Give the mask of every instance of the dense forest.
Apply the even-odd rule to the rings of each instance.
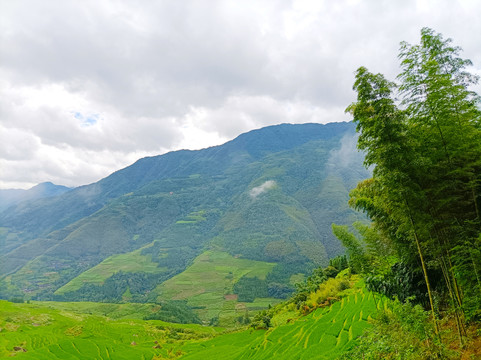
[[[396,82],[387,80],[382,74],[375,74],[362,67],[357,70],[354,86],[358,99],[346,109],[354,117],[359,135],[358,148],[366,152],[365,165],[373,169],[373,177],[361,182],[350,193],[350,206],[366,213],[371,221],[370,226],[356,222],[352,227],[333,225],[333,232],[347,248],[351,269],[364,275],[368,289],[399,300],[402,305],[397,316],[417,321],[409,304],[418,304],[428,311],[429,326],[418,334],[421,339],[427,340],[430,354],[419,358],[443,358],[443,329],[449,327],[455,330],[461,349],[469,336],[469,325],[479,323],[481,316],[481,127],[480,97],[469,88],[478,82],[478,77],[465,70],[472,63],[460,57],[461,48],[452,45],[452,41],[428,28],[423,28],[419,45],[401,43],[399,58],[401,70]],[[375,343],[371,334],[353,357],[371,354],[374,358],[390,352],[382,349],[384,336],[380,332]],[[398,333],[391,345],[402,338]],[[379,326],[380,331],[386,330],[386,326]]]

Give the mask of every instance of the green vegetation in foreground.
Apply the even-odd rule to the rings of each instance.
[[[333,304],[332,306],[318,309],[308,315],[297,320],[268,330],[250,330],[224,335],[207,341],[187,343],[181,350],[187,354],[181,359],[221,359],[225,360],[238,359],[335,359],[352,346],[352,341],[361,334],[364,329],[369,326],[368,319],[376,313],[378,307],[384,307],[386,302],[379,297],[377,305],[372,294],[363,289]]]
[[[168,358],[197,359],[273,359],[334,359],[352,346],[354,341],[369,324],[368,320],[376,313],[377,309],[386,307],[386,300],[375,297],[362,288],[340,290],[339,285],[346,281],[346,277],[328,280],[338,285],[326,287],[339,289],[333,294],[337,300],[331,307],[319,301],[311,307],[312,312],[306,316],[301,316],[302,308],[298,309],[293,301],[277,305],[270,311],[273,321],[280,324],[268,330],[255,330],[256,322],[251,328],[222,335],[223,329],[196,325],[171,324],[159,321],[143,321],[138,319],[146,312],[151,311],[153,305],[137,304],[99,304],[79,303],[75,310],[73,303],[36,302],[29,304],[0,301],[0,358],[14,355],[21,359],[160,359]],[[137,313],[129,320],[123,312],[127,308]],[[317,291],[318,297],[324,289],[322,283]],[[96,315],[103,312],[110,317]]]
[[[480,80],[468,71],[471,61],[459,57],[461,49],[432,29],[422,28],[420,44],[412,45],[402,41],[399,55],[401,71],[395,83],[388,80],[381,74],[375,74],[362,67],[357,70],[353,89],[357,92],[357,100],[346,109],[354,116],[359,135],[358,148],[366,152],[365,165],[373,168],[373,177],[361,182],[351,191],[349,204],[354,208],[364,212],[373,223],[369,225],[353,223],[355,234],[346,226],[333,225],[333,232],[346,247],[351,269],[364,277],[368,289],[397,300],[391,310],[380,314],[379,321],[364,334],[355,350],[344,356],[349,359],[481,359],[481,173],[481,97],[469,89]]]
[[[141,252],[145,247],[129,253],[114,255],[106,259],[96,266],[82,273],[65,285],[58,289],[55,293],[59,295],[62,294],[80,289],[84,283],[90,283],[99,285],[117,272],[121,271],[129,273],[141,272],[151,274],[165,272],[165,268],[158,267],[158,263],[151,261],[151,255],[142,255]]]
[[[4,358],[14,355],[19,359],[51,360],[56,359],[159,359],[180,356],[182,353],[178,345],[187,340],[209,337],[220,332],[222,329],[197,325],[184,325],[167,323],[160,321],[145,321],[134,319],[114,320],[104,316],[91,315],[82,313],[83,306],[79,307],[78,311],[61,310],[62,304],[48,303],[48,308],[45,303],[16,304],[5,301],[0,301],[0,358]]]
[[[238,297],[233,291],[234,284],[242,278],[257,278],[264,281],[267,275],[277,264],[251,260],[235,258],[227,253],[215,250],[210,250],[201,254],[194,260],[193,264],[184,271],[160,285],[154,291],[159,292],[159,299],[176,300],[187,300],[187,304],[195,309],[202,320],[208,323],[217,323],[222,326],[231,327],[236,325],[236,319],[247,311],[252,311],[264,309],[269,305],[273,305],[279,302],[279,299],[269,298],[257,298],[252,302],[237,302]]]

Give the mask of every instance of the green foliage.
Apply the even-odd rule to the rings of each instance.
[[[339,300],[338,295],[343,291],[351,287],[349,280],[344,278],[329,278],[321,284],[315,292],[310,293],[308,297],[304,303],[307,311],[312,311],[310,310],[316,308],[330,305],[334,302]]]
[[[387,358],[398,359],[418,359],[459,358],[461,354],[451,354],[440,341],[446,341],[440,331],[439,320],[452,319],[452,327],[456,327],[458,346],[463,347],[467,337],[466,325],[480,319],[480,296],[481,284],[479,274],[481,269],[479,231],[481,224],[480,206],[481,198],[481,125],[480,97],[468,88],[479,80],[467,71],[470,61],[459,58],[460,48],[451,45],[451,39],[445,39],[431,29],[423,28],[419,45],[400,44],[401,71],[398,84],[388,81],[380,74],[373,74],[363,67],[358,69],[354,86],[358,99],[346,109],[354,116],[359,134],[358,147],[366,152],[365,164],[373,167],[373,178],[360,183],[351,193],[350,206],[365,212],[372,221],[372,227],[355,227],[366,243],[366,253],[371,267],[365,272],[367,288],[405,302],[382,315],[374,328],[367,333],[358,347],[344,358],[369,359]],[[352,253],[360,253],[353,235],[347,235],[334,227]],[[410,300],[431,309],[430,317],[421,307],[410,306]],[[385,259],[380,258],[376,253],[387,255]],[[395,95],[401,95],[401,103],[396,99]]]
[[[24,299],[22,298],[16,297],[14,297],[8,300],[11,302],[14,303],[24,303]]]
[[[357,238],[354,234],[349,231],[347,226],[340,226],[332,223],[332,231],[334,234],[341,242],[346,249],[349,257],[349,265],[354,273],[365,273],[369,272],[370,264],[361,243],[361,240]]]
[[[155,297],[151,292],[161,281],[167,279],[167,274],[156,274],[139,272],[135,273],[119,271],[107,279],[100,285],[90,283],[86,283],[76,290],[53,296],[53,300],[60,301],[79,301],[118,302],[122,301],[124,293],[127,291],[131,294],[131,301],[138,302],[150,302],[155,301]]]
[[[186,324],[200,324],[201,322],[198,316],[193,311],[191,307],[189,307],[185,301],[166,301],[161,304],[161,308],[156,312],[148,315],[144,317],[144,320],[161,320],[166,322],[170,322]]]
[[[397,299],[403,302],[407,301],[409,299],[415,299],[415,301],[424,305],[429,305],[423,279],[423,275],[418,268],[413,268],[403,263],[395,263],[388,272],[381,274],[371,274],[366,276],[365,279],[367,289],[374,291],[393,299]]]
[[[268,283],[268,297],[270,297],[278,299],[285,299],[289,297],[293,292],[294,290],[290,284],[286,284],[273,282],[269,282],[271,283]]]
[[[290,280],[293,275],[308,273],[312,272],[315,267],[313,264],[304,264],[295,262],[297,263],[290,263],[286,264],[280,263],[276,264],[272,271],[266,275],[266,279],[268,283],[268,287],[273,287],[277,284],[286,284],[286,294],[289,295],[296,289],[290,284]],[[287,296],[283,297],[286,298]]]
[[[435,306],[441,311],[451,308],[455,316],[461,343],[463,335],[463,319],[474,320],[479,317],[480,268],[478,235],[481,224],[480,206],[481,196],[481,125],[480,97],[469,89],[479,78],[465,70],[472,62],[459,58],[460,48],[451,45],[452,41],[428,28],[423,28],[419,45],[413,45],[403,42],[400,49],[401,71],[398,84],[386,80],[383,75],[370,73],[364,66],[358,69],[354,86],[358,100],[346,109],[354,116],[359,134],[358,147],[366,152],[365,164],[373,167],[373,179],[361,182],[351,193],[350,206],[365,212],[373,222],[372,228],[357,229],[366,240],[368,256],[378,251],[388,255],[387,261],[371,261],[372,273],[367,282],[369,286],[391,296],[395,295],[404,300],[414,295],[416,301],[429,304],[437,333]],[[352,237],[335,228],[352,252],[360,253]],[[418,273],[423,275],[425,286],[424,297],[417,283]],[[397,101],[395,95],[401,95],[401,102]],[[476,259],[469,254],[478,255]]]
[[[269,329],[271,326],[271,321],[273,314],[273,312],[268,310],[264,310],[262,311],[257,313],[254,318],[251,324],[251,327],[255,329]]]
[[[47,359],[51,357],[89,359],[99,357],[124,359],[139,358],[153,359],[182,357],[188,359],[239,359],[243,358],[260,359],[290,359],[294,358],[305,359],[315,358],[324,359],[334,359],[341,355],[354,344],[354,340],[369,326],[368,320],[374,315],[378,307],[385,307],[385,301],[375,298],[365,290],[357,289],[331,306],[316,310],[298,320],[289,311],[290,303],[275,306],[259,313],[252,319],[246,309],[234,318],[236,323],[242,325],[251,324],[251,329],[219,334],[220,329],[202,326],[173,324],[155,320],[141,321],[134,318],[163,318],[181,311],[176,317],[193,315],[183,302],[170,302],[159,305],[74,303],[53,303],[13,304],[4,302],[0,304],[0,326],[2,333],[0,344],[0,356],[10,356],[15,345],[25,348],[28,352],[15,355],[33,359]],[[289,316],[281,325],[274,325],[274,319],[280,312]],[[137,316],[128,318],[127,307],[131,314],[138,308]],[[95,314],[106,314],[122,320],[116,320]],[[317,271],[312,276],[319,278],[321,272]],[[215,325],[219,319],[212,318],[211,324]],[[270,330],[253,330],[253,328]]]
[[[481,321],[481,265],[481,234],[474,243],[468,242],[456,246],[452,251],[452,257],[455,264],[454,269],[453,269],[460,283],[461,288],[464,289],[464,300],[462,307],[466,315],[467,319],[474,321]]]
[[[240,316],[237,318],[237,322],[241,325],[249,325],[251,323],[251,319],[247,310],[246,310],[244,314],[245,315]]]
[[[160,299],[171,300],[186,300],[188,305],[192,308],[204,323],[208,324],[211,319],[216,318],[217,323],[227,327],[232,327],[236,325],[236,320],[247,308],[256,311],[263,309],[270,303],[275,304],[280,301],[273,298],[268,298],[267,277],[270,271],[274,268],[275,264],[244,259],[235,258],[225,252],[210,250],[199,255],[185,271],[171,278],[155,288],[151,293]],[[252,301],[246,304],[240,304],[245,301]],[[261,296],[268,299],[260,299]]]
[[[116,320],[103,316],[87,314],[95,307],[100,305],[105,312],[108,305],[114,308],[119,305],[105,304],[88,304],[84,303],[67,308],[68,304],[56,303],[49,303],[15,304],[0,300],[0,326],[1,330],[0,351],[0,358],[6,358],[13,356],[25,359],[46,359],[59,358],[92,359],[101,358],[110,359],[165,358],[179,350],[179,346],[182,342],[210,337],[221,329],[210,328],[198,325],[184,325],[167,323],[157,320],[146,321],[130,318]],[[157,310],[154,306],[147,311]]]
[[[357,339],[352,345],[351,350],[347,352],[340,357],[341,360],[356,359],[364,359],[368,360],[383,359],[406,359],[413,360],[417,359],[421,360],[436,359],[458,359],[460,355],[444,347],[434,335],[435,331],[428,312],[418,305],[413,305],[408,301],[404,303],[397,301],[390,304],[388,309],[382,311],[373,321],[372,326],[365,330],[362,336]]]
[[[317,267],[319,268],[314,269],[312,273],[304,282],[296,284],[298,294],[299,293],[306,293],[306,294],[317,290],[321,283],[322,284],[325,280],[326,282],[327,278],[322,267]]]
[[[154,314],[161,309],[160,305],[151,303],[152,304],[128,303],[108,303],[86,302],[55,302],[51,301],[45,302],[31,301],[32,304],[36,305],[40,308],[47,308],[66,313],[75,313],[101,316],[105,316],[111,319],[135,319],[140,320],[147,316]]]
[[[76,293],[81,299],[117,301],[126,290],[125,284],[142,272],[156,274],[159,283],[186,270],[203,251],[210,248],[220,249],[236,257],[279,264],[267,279],[269,295],[279,298],[287,296],[294,290],[289,280],[293,274],[306,274],[319,265],[327,266],[328,258],[343,253],[340,244],[328,230],[332,222],[347,218],[355,220],[363,217],[347,207],[348,189],[369,174],[362,166],[362,155],[345,145],[354,140],[354,125],[350,123],[329,124],[281,125],[250,132],[222,146],[196,151],[181,151],[144,159],[94,184],[74,189],[57,197],[26,203],[0,215],[0,259],[1,265],[0,297],[5,298],[21,295],[26,291],[33,299],[74,298]],[[147,292],[155,283],[153,274],[139,279]],[[150,301],[150,295],[135,294],[130,287],[134,301]],[[261,187],[266,183],[275,185],[267,188]],[[115,275],[121,269],[125,274]],[[120,282],[112,286],[112,280]]]
[[[142,249],[140,249],[135,251],[123,254],[114,255],[106,259],[99,264],[82,273],[71,281],[57,290],[55,294],[59,295],[65,293],[77,290],[82,287],[85,283],[100,285],[117,272],[121,271],[131,273],[139,272],[152,273],[159,273],[166,272],[166,268],[160,268],[157,263],[151,261],[151,256],[141,254]]]
[[[261,280],[256,277],[251,277],[243,276],[234,284],[233,289],[233,293],[238,295],[238,301],[243,302],[253,302],[257,298],[263,298],[268,297],[268,289],[266,280]]]
[[[339,271],[341,271],[348,268],[348,263],[347,256],[345,255],[341,255],[339,256],[338,256],[329,260],[329,266],[334,268]]]
[[[339,273],[336,278],[327,277],[324,270],[320,267],[313,271],[312,275],[307,278],[303,283],[296,284],[297,290],[288,301],[290,303],[295,304],[296,308],[305,314],[310,312],[317,308],[329,305],[333,302],[338,300],[344,290],[349,289],[351,286],[349,279],[350,274],[347,269]]]

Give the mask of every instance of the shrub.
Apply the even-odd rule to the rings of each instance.
[[[367,360],[372,359],[411,359],[415,360],[444,359],[451,359],[460,358],[457,354],[444,347],[435,334],[429,312],[427,312],[419,305],[414,305],[409,302],[403,303],[396,300],[389,309],[383,311],[378,314],[371,327],[365,330],[362,336],[354,343],[352,348],[340,358],[342,360],[363,359]]]

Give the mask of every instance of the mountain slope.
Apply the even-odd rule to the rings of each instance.
[[[237,257],[270,262],[276,265],[267,277],[271,290],[278,295],[294,274],[309,272],[315,265],[326,264],[328,257],[341,253],[339,242],[331,235],[330,226],[332,222],[345,222],[345,218],[359,217],[345,205],[350,187],[369,175],[362,165],[362,155],[355,150],[355,132],[353,123],[333,123],[329,124],[277,125],[249,132],[223,145],[197,151],[180,151],[142,159],[96,183],[74,189],[62,195],[20,204],[0,214],[0,260],[1,268],[0,297],[26,294],[34,298],[47,299],[61,296],[52,294],[73,279],[108,258],[117,254],[140,253],[158,266],[159,270],[151,274],[135,270],[116,273],[101,283],[85,282],[83,287],[61,295],[69,299],[119,300],[128,288],[134,298],[140,301],[152,300],[153,289],[164,281],[185,270],[195,257],[213,247]],[[141,284],[132,290],[132,283]]]
[[[385,299],[375,300],[372,294],[364,290],[342,299],[329,307],[318,309],[312,313],[298,320],[272,328],[268,331],[244,331],[223,335],[204,342],[188,343],[182,348],[186,354],[181,359],[259,359],[311,359],[328,360],[337,358],[353,345],[355,339],[362,334],[363,330],[369,326],[368,319],[376,314],[378,308],[386,304]]]
[[[3,329],[0,344],[0,358],[13,356],[23,359],[91,359],[96,358],[119,359],[235,359],[335,359],[355,344],[356,339],[369,324],[368,319],[376,315],[377,309],[389,306],[388,300],[373,297],[372,293],[362,290],[345,297],[328,307],[318,309],[310,314],[266,330],[243,329],[225,333],[224,329],[191,324],[174,324],[156,320],[141,321],[137,313],[126,315],[125,311],[153,312],[161,310],[160,306],[146,305],[131,305],[84,303],[80,306],[70,303],[48,303],[16,304],[0,301],[0,325]]]

